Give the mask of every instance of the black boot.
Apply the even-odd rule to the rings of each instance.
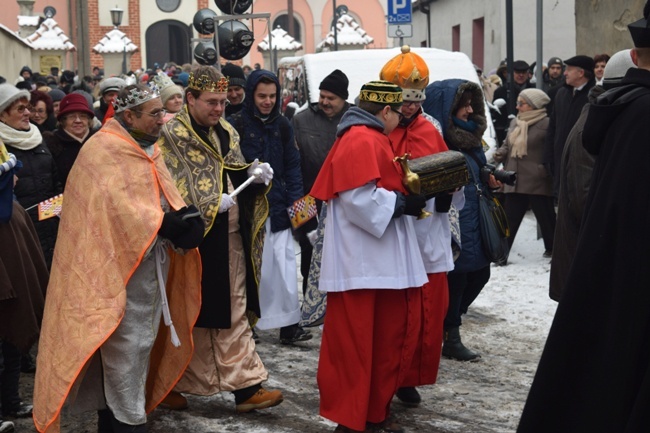
[[[399,400],[405,405],[411,407],[417,407],[421,401],[421,397],[419,393],[415,387],[402,387],[397,390],[396,395]]]
[[[113,417],[110,409],[103,409],[97,411],[98,415],[98,433],[114,433],[113,429],[112,422]]]
[[[477,353],[472,351],[463,345],[461,339],[459,331],[459,327],[455,327],[444,330],[444,341],[442,351],[442,355],[446,357],[462,361],[470,361],[477,360],[482,357]]]

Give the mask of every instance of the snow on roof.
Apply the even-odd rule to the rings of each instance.
[[[17,17],[18,21],[18,26],[21,27],[27,26],[31,26],[35,27],[39,25],[40,17],[41,16],[26,16],[20,15]]]
[[[22,38],[14,31],[2,24],[0,24],[0,31],[6,32],[9,36],[14,38],[31,48],[32,44],[28,41],[27,40]]]
[[[302,49],[302,44],[296,40],[291,36],[283,29],[279,25],[278,27],[271,32],[273,49],[282,50],[293,51]],[[265,51],[269,50],[269,40],[268,35],[258,44],[258,51]]]
[[[365,32],[350,14],[344,14],[338,19],[336,24],[337,28],[337,45],[367,45],[373,43],[374,39]],[[331,29],[323,41],[317,45],[317,51],[334,45],[334,34]]]
[[[60,50],[73,51],[77,48],[71,43],[69,38],[59,26],[55,20],[47,17],[36,31],[25,39],[31,43],[34,49],[49,50]]]
[[[123,32],[118,29],[111,29],[93,48],[94,51],[100,54],[113,53],[121,53],[125,51],[125,44],[126,46],[126,51],[130,53],[135,52],[138,48]]]

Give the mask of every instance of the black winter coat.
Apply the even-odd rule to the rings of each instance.
[[[56,165],[50,152],[45,144],[41,143],[35,148],[28,150],[21,150],[10,145],[6,145],[8,151],[13,154],[22,162],[23,166],[17,173],[18,181],[15,186],[14,193],[19,203],[26,209],[42,201],[49,199],[62,192],[62,186],[59,180]],[[48,269],[51,267],[52,260],[58,229],[59,218],[55,217],[42,221],[38,221],[38,211],[36,207],[28,211],[36,229],[41,244]]]
[[[58,129],[53,132],[47,132],[43,133],[43,138],[54,159],[57,169],[59,178],[64,188],[68,175],[77,156],[83,145],[77,140],[62,129]],[[88,140],[96,131],[91,130],[84,142]]]

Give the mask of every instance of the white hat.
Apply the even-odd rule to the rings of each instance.
[[[607,63],[603,75],[603,86],[618,84],[630,68],[637,68],[637,66],[633,63],[631,55],[631,49],[625,49],[614,54]]]
[[[19,89],[13,85],[8,83],[3,83],[5,84],[0,84],[0,113],[2,113],[16,101],[25,98],[29,100],[31,96],[29,92],[23,89]]]

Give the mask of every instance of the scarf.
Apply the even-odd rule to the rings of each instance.
[[[77,141],[82,144],[84,144],[85,141],[88,137],[90,133],[90,129],[87,130],[85,134],[82,138],[80,138],[76,136],[71,132],[65,129],[63,129],[66,134],[71,138]]]
[[[465,121],[454,116],[452,116],[452,122],[458,127],[464,130],[469,132],[473,132],[477,130],[478,126],[477,123],[472,120]]]
[[[515,126],[508,136],[508,140],[511,146],[511,157],[522,158],[527,155],[527,143],[528,127],[538,122],[547,116],[545,108],[544,108],[518,113]]]
[[[30,129],[27,131],[18,130],[0,121],[0,140],[6,144],[21,150],[29,150],[35,148],[43,142],[42,135],[36,126],[30,123]]]

